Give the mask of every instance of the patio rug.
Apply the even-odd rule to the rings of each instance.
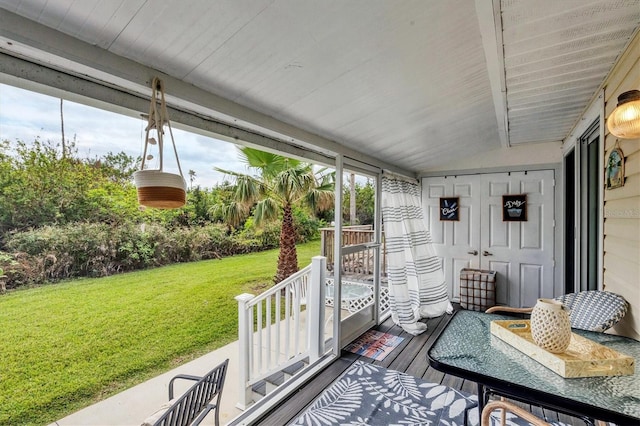
[[[369,330],[345,347],[345,350],[379,361],[383,360],[388,354],[404,340],[404,338],[387,333],[385,333],[373,330]]]
[[[479,421],[476,396],[467,394],[439,384],[431,383],[403,373],[363,362],[357,361],[348,368],[346,372],[316,398],[290,425],[458,425],[478,425]]]

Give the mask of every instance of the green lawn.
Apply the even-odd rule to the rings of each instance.
[[[0,424],[47,424],[106,397],[237,339],[237,303],[233,297],[244,292],[258,294],[272,283],[277,259],[277,250],[206,261],[175,265],[103,278],[75,280],[53,285],[9,293],[0,297]],[[300,267],[310,264],[311,257],[319,253],[319,241],[297,246]]]

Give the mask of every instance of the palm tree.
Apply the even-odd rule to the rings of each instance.
[[[216,206],[229,225],[236,227],[248,216],[252,208],[256,225],[281,218],[282,222],[279,241],[279,253],[277,271],[274,281],[278,283],[297,271],[296,233],[293,218],[293,206],[298,205],[308,206],[313,213],[333,207],[333,181],[330,174],[323,169],[314,172],[313,166],[307,163],[247,147],[240,148],[242,160],[251,169],[255,170],[258,174],[253,176],[217,168],[214,169],[233,178],[236,184],[233,200],[228,204]]]
[[[190,182],[190,189],[193,189],[193,184],[196,178],[196,174],[195,170],[191,169],[190,169],[188,173]]]

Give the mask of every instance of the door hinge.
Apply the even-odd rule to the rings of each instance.
[[[555,218],[552,222],[552,227],[555,228],[556,227],[556,223]]]

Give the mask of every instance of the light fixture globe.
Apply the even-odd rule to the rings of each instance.
[[[640,90],[632,90],[622,93],[618,98],[618,104],[616,108],[611,114],[607,120],[607,125],[609,130],[614,136],[625,139],[633,139],[640,138]]]

